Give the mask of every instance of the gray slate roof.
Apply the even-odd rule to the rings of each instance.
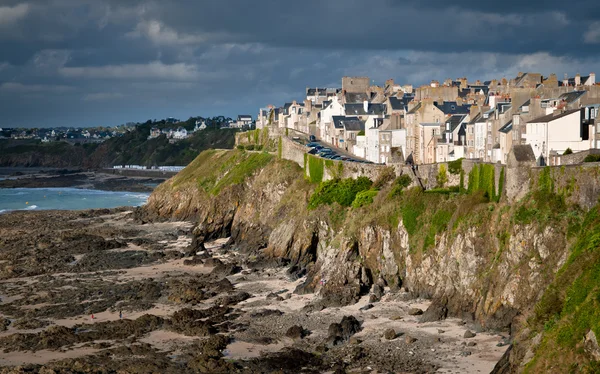
[[[512,151],[515,157],[516,161],[521,162],[535,162],[536,159],[530,144],[527,144],[525,145],[514,145],[512,149]]]
[[[444,114],[448,115],[449,114],[468,114],[470,111],[470,106],[472,105],[463,105],[459,106],[456,102],[445,101],[447,102],[439,103],[434,103],[437,108],[441,110]]]
[[[365,123],[359,120],[359,118],[354,116],[350,117],[342,116],[332,116],[333,121],[336,129],[340,129],[344,128],[347,131],[365,131]]]
[[[371,97],[366,93],[346,93],[344,97],[345,97],[345,102],[348,103],[361,103],[361,105],[364,101],[368,101]]]
[[[386,104],[369,104],[367,113],[364,111],[364,107],[363,102],[359,104],[344,104],[345,111],[347,115],[382,115],[386,113]]]
[[[389,97],[389,99],[391,106],[393,110],[401,110],[404,108],[404,104],[403,103],[399,98],[395,97]]]
[[[560,100],[564,100],[569,104],[575,101],[587,93],[587,91],[573,91],[566,93],[562,94],[557,98]]]
[[[513,127],[513,122],[511,119],[510,121],[498,130],[498,131],[506,134],[507,133],[511,131]]]
[[[454,115],[450,116],[450,118],[446,120],[445,124],[450,124],[450,129],[445,132],[453,132],[460,124],[466,116],[467,115],[461,114],[457,114],[459,115]]]
[[[577,109],[569,110],[557,115],[551,114],[541,117],[535,119],[528,122],[529,123],[545,123],[550,122],[555,120],[572,114],[579,111],[580,112],[582,111],[582,107]]]

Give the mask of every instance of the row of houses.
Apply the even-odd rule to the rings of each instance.
[[[540,164],[560,163],[560,156],[568,150],[575,152],[600,147],[600,125],[597,119],[600,105],[600,85],[596,84],[595,74],[558,80],[555,74],[546,77],[538,73],[520,73],[513,79],[469,82],[467,78],[449,79],[442,83],[433,80],[430,84],[415,88],[411,85],[399,85],[390,79],[382,86],[372,85],[369,77],[342,77],[342,88],[307,88],[304,100],[286,103],[281,107],[269,106],[260,109],[256,122],[257,128],[272,126],[292,129],[316,136],[322,141],[360,157],[376,163],[408,162],[422,164],[452,161],[460,158],[477,159],[488,162],[506,163],[511,146],[529,144]]]

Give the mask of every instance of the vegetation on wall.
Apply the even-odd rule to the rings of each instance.
[[[342,177],[343,175],[343,166],[344,168],[343,162],[330,160],[325,160],[325,165],[330,175],[333,179],[337,179]]]
[[[308,155],[308,162],[309,180],[313,183],[320,183],[323,181],[324,171],[324,161],[322,158],[311,155]],[[306,166],[305,169],[306,171]]]
[[[456,159],[458,160],[448,162],[448,170],[451,174],[458,175],[462,170],[462,164],[463,158],[459,158],[461,159]]]
[[[438,169],[438,173],[436,177],[437,187],[439,188],[443,188],[446,184],[448,181],[448,177],[446,167],[446,165],[442,164],[440,164]]]
[[[495,176],[495,169],[494,165],[486,164],[479,164],[478,166],[474,165],[469,175],[468,187],[467,191],[470,195],[481,191],[489,201],[496,201]]]
[[[282,137],[280,136],[278,140],[278,158],[282,159],[283,144]]]
[[[583,162],[600,162],[600,154],[592,154],[588,155],[584,158]]]

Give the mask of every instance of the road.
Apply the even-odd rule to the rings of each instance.
[[[330,144],[320,140],[318,140],[314,142],[317,143],[321,145],[326,148],[330,148],[331,149],[339,155],[341,156],[345,156],[359,161],[366,161],[368,160],[359,157],[341,148],[336,147]]]

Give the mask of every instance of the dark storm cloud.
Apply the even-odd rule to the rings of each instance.
[[[600,15],[594,1],[545,1],[542,5],[537,2],[430,1],[354,0],[303,1],[193,0],[166,1],[143,0],[3,0],[0,7],[0,110],[4,115],[0,127],[14,125],[112,125],[131,120],[177,116],[255,113],[258,107],[301,98],[306,86],[339,86],[342,75],[367,75],[379,83],[388,78],[394,78],[403,83],[421,84],[432,79],[463,76],[478,78],[512,77],[519,71],[538,71],[545,74],[586,73],[595,69],[600,43]]]

